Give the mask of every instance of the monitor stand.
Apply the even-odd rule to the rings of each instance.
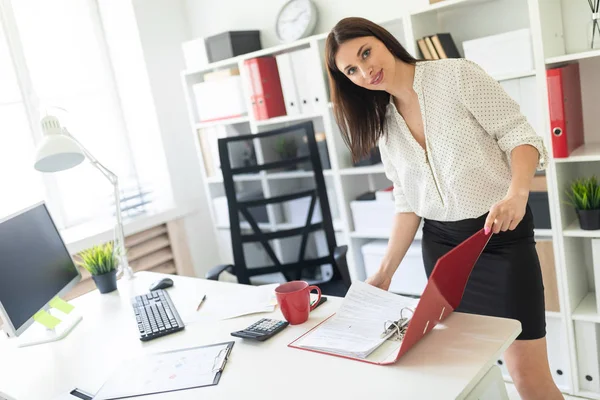
[[[24,347],[36,345],[60,340],[67,336],[72,329],[82,320],[82,315],[69,304],[58,298],[55,298],[50,302],[51,312],[41,311],[37,313],[34,317],[35,322],[18,337],[15,339],[17,347]]]

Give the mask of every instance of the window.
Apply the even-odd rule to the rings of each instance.
[[[13,0],[0,6],[9,40],[4,49],[0,49],[0,80],[3,88],[0,94],[0,119],[3,125],[0,132],[5,132],[7,113],[10,132],[19,132],[15,143],[15,134],[0,133],[0,165],[2,169],[14,171],[14,175],[1,173],[0,182],[4,187],[12,185],[19,188],[17,195],[5,204],[0,201],[0,215],[6,210],[23,208],[44,193],[41,174],[33,169],[33,139],[39,136],[39,119],[47,114],[56,115],[64,126],[104,165],[118,176],[122,197],[121,205],[125,216],[129,215],[127,207],[157,198],[157,194],[140,196],[153,188],[160,187],[165,192],[170,187],[163,153],[160,145],[142,149],[138,140],[134,140],[139,156],[132,149],[132,137],[139,137],[141,127],[151,132],[149,142],[155,143],[160,134],[152,110],[123,106],[123,91],[117,85],[117,75],[122,74],[117,66],[124,64],[109,48],[96,0]],[[92,219],[112,217],[114,213],[114,200],[112,186],[88,161],[70,170],[55,173],[43,178],[51,205],[60,203],[59,218],[62,228],[77,225]],[[15,75],[2,51],[9,53],[9,49],[22,55],[23,67],[21,76]],[[158,168],[165,172],[161,174],[148,174],[148,169],[154,171]],[[137,70],[138,75],[144,76],[145,71]],[[143,63],[137,63],[138,68],[144,69]],[[124,100],[131,104],[131,96]],[[140,103],[148,103],[146,96]],[[24,112],[30,108],[30,117]],[[3,89],[5,82],[10,90]],[[20,92],[26,93],[22,100]]]
[[[18,83],[12,58],[7,44],[5,32],[0,28],[0,88],[0,149],[0,219],[44,198],[41,178],[31,166],[34,152],[34,145],[26,110]]]

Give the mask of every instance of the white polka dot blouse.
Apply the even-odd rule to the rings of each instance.
[[[387,109],[385,128],[386,135],[380,139],[379,146],[386,175],[394,184],[395,212],[413,212],[421,217],[441,221],[453,221],[478,217],[488,212],[491,206],[506,196],[511,181],[510,154],[514,148],[521,145],[535,146],[539,154],[538,169],[544,169],[547,158],[547,152],[541,137],[537,135],[520,111],[519,105],[509,96],[499,84],[476,64],[464,59],[445,59],[434,61],[418,62],[416,66],[413,87],[418,96],[425,134],[426,150],[416,141],[391,99]]]

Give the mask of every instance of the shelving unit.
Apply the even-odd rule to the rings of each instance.
[[[600,166],[600,115],[596,110],[600,100],[600,50],[588,51],[585,30],[590,17],[586,2],[567,0],[447,0],[413,10],[398,9],[392,20],[379,22],[394,35],[413,56],[420,57],[415,41],[423,36],[450,31],[461,53],[464,41],[526,28],[531,32],[534,65],[532,69],[514,74],[494,76],[505,88],[518,81],[526,79],[534,83],[528,86],[532,92],[526,99],[529,113],[524,112],[552,154],[545,69],[566,63],[580,62],[584,92],[584,121],[586,144],[564,159],[549,158],[546,175],[551,215],[552,229],[535,229],[537,243],[551,241],[550,254],[555,262],[551,273],[556,275],[558,299],[556,310],[546,310],[548,351],[554,380],[564,393],[600,399],[600,390],[590,390],[588,377],[591,373],[582,367],[581,349],[589,345],[576,330],[575,323],[600,324],[600,315],[597,311],[594,274],[600,273],[600,267],[594,267],[590,249],[593,238],[600,238],[600,231],[585,231],[580,229],[574,211],[565,202],[565,190],[571,179],[597,171]],[[366,276],[360,247],[372,240],[387,240],[390,234],[386,229],[367,231],[355,230],[350,204],[361,193],[390,186],[382,164],[353,168],[350,155],[341,137],[333,115],[333,106],[327,97],[321,109],[308,115],[279,117],[264,121],[256,121],[252,115],[234,120],[215,123],[200,123],[196,120],[195,105],[191,86],[201,81],[204,73],[234,66],[242,69],[244,60],[264,55],[276,55],[310,47],[314,61],[322,68],[323,76],[320,89],[324,95],[328,93],[323,58],[327,32],[289,44],[277,46],[215,63],[199,70],[182,72],[182,80],[187,98],[191,125],[195,127],[193,135],[198,139],[209,129],[220,129],[222,134],[232,135],[261,132],[307,120],[313,121],[316,131],[325,133],[331,169],[325,171],[338,244],[349,244],[348,259],[352,280],[364,280]],[[266,196],[275,195],[295,186],[301,187],[311,181],[312,173],[305,171],[254,174],[237,182],[252,189],[258,189]],[[208,176],[202,164],[211,215],[215,215],[211,200],[224,194],[221,176]],[[221,224],[214,234],[221,238],[224,262],[232,261],[229,249],[229,231]],[[291,227],[279,213],[270,209],[266,228]],[[255,144],[258,163],[264,162],[264,149]],[[201,141],[197,140],[197,148],[203,160]],[[280,246],[275,249],[281,254],[285,250]],[[420,240],[422,235],[420,229],[415,240]],[[504,364],[505,377],[510,381]]]

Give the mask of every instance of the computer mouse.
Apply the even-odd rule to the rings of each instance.
[[[173,286],[173,280],[169,278],[164,278],[154,283],[150,286],[149,290],[151,291],[159,289],[165,289],[170,287]]]

